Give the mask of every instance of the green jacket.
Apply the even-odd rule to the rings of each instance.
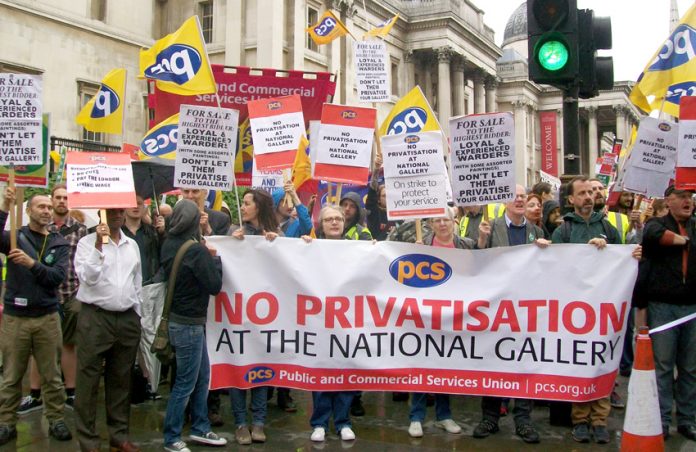
[[[552,236],[552,243],[573,243],[584,244],[588,243],[591,239],[601,237],[606,239],[608,244],[622,244],[621,239],[617,231],[601,213],[593,212],[588,222],[574,212],[570,212],[563,216],[564,223],[555,229]]]

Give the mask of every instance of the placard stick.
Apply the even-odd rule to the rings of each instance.
[[[331,182],[329,181],[327,181],[327,205],[331,205],[332,206],[336,205],[336,203],[334,203],[332,199],[331,186]]]
[[[284,185],[291,181],[291,170],[290,168],[286,168],[282,170],[283,176]],[[286,205],[287,206],[291,208],[294,207],[294,203],[292,197],[286,192],[284,196],[284,201]]]
[[[423,235],[421,219],[419,218],[415,220],[416,234],[416,241],[422,243],[423,239]]]
[[[100,223],[107,224],[107,219],[106,210],[104,209],[99,209]],[[102,242],[103,244],[107,244],[109,240],[109,236],[105,236],[103,237],[102,238]]]
[[[381,142],[379,134],[379,124],[377,118],[375,118],[375,124],[374,141],[377,147],[377,154],[382,157],[382,151]]]
[[[638,194],[638,195],[634,197],[634,200],[632,210],[639,210],[642,202],[644,198],[644,194]],[[641,223],[645,221],[644,215],[644,212],[641,212],[640,219]],[[630,227],[632,228],[633,224],[631,223]]]
[[[337,185],[336,194],[336,198],[337,204],[340,204],[342,193],[343,183],[338,183]]]
[[[10,249],[17,249],[16,224],[16,204],[12,203],[9,207],[10,225],[10,240],[11,242]],[[8,179],[8,188],[15,189],[15,175],[14,164],[10,164],[9,168]]]
[[[16,229],[22,228],[23,222],[23,207],[25,190],[24,187],[16,187],[16,198],[15,202],[16,210]]]
[[[489,221],[489,216],[488,209],[487,205],[484,204],[482,207],[483,211],[483,220],[487,222]]]

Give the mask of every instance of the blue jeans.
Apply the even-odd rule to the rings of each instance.
[[[255,387],[250,390],[251,394],[251,401],[252,423],[254,425],[263,426],[265,422],[267,411],[267,394],[268,388],[264,386],[260,387]],[[229,394],[231,401],[232,410],[235,420],[236,427],[247,425],[246,396],[247,390],[235,388],[229,388]]]
[[[342,392],[312,392],[313,404],[313,409],[310,421],[311,428],[322,427],[328,431],[329,419],[332,413],[333,414],[335,430],[338,434],[343,427],[351,427],[351,423],[349,415],[351,404],[355,394],[354,392],[340,391]]]
[[[164,444],[168,445],[180,440],[184,419],[185,408],[190,398],[191,424],[190,433],[195,434],[207,434],[211,429],[208,418],[207,398],[210,376],[210,369],[205,337],[204,325],[188,325],[170,322],[169,327],[170,340],[175,350],[176,356],[176,378],[168,401],[164,425]]]
[[[651,335],[656,372],[658,392],[662,424],[671,425],[672,400],[676,400],[677,426],[690,426],[696,424],[696,351],[696,319],[673,328]],[[696,305],[674,305],[649,301],[648,307],[648,324],[651,329],[690,314],[696,312]],[[675,364],[678,372],[676,383],[674,381],[674,371]]]
[[[411,398],[410,421],[424,422],[426,413],[426,403],[427,393],[412,393]],[[450,407],[450,396],[446,394],[435,394],[435,402],[436,420],[439,421],[452,418]]]

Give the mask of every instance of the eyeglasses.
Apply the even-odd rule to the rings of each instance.
[[[336,223],[344,222],[344,218],[340,217],[327,217],[329,218],[324,218],[323,221],[325,223],[329,223],[338,222]]]
[[[528,195],[526,194],[516,194],[515,197],[515,199],[519,199],[518,198],[522,200],[526,200],[528,197]]]

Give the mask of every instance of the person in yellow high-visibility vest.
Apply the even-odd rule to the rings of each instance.
[[[461,215],[459,221],[459,236],[465,238],[469,238],[475,241],[478,241],[479,225],[483,218],[483,206],[477,206],[460,207],[459,211]],[[486,205],[488,212],[488,216],[491,220],[493,219],[502,217],[505,211],[505,205],[503,204],[495,203]]]

